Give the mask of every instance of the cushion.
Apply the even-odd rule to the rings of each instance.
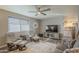
[[[20,35],[20,37],[22,40],[26,40],[27,39],[26,35]]]
[[[59,44],[56,48],[60,50],[64,51],[67,47],[62,44]]]
[[[12,43],[14,44],[18,44],[23,40],[18,40],[14,42]]]
[[[75,44],[76,40],[73,40],[70,45],[70,48],[73,48],[74,44]]]
[[[19,43],[17,44],[21,45],[24,45],[28,43],[28,41],[24,40]]]
[[[10,51],[16,50],[17,48],[17,46],[15,44],[11,43],[7,43],[8,49]]]
[[[62,40],[62,43],[58,44],[57,49],[63,50],[63,51],[68,48],[68,41],[66,40]]]
[[[79,46],[79,39],[76,39],[76,41],[73,47],[74,48],[78,48]]]

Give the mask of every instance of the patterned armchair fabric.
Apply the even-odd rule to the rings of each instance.
[[[11,43],[7,43],[8,49],[10,51],[16,50],[17,48],[17,46],[15,44]]]
[[[62,43],[57,46],[57,49],[59,49],[63,51],[70,48],[73,48],[76,41],[77,40],[73,40],[69,41],[63,40]]]
[[[73,48],[67,49],[63,52],[68,53],[79,53],[79,39],[75,39],[77,40],[72,42],[74,45],[73,44]],[[74,43],[74,42],[75,42],[76,43]]]

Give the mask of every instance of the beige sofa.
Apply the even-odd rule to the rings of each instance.
[[[15,42],[16,40],[21,39],[20,36],[21,35],[26,35],[27,39],[29,37],[29,33],[27,32],[9,32],[11,33],[6,33],[6,35],[7,43],[11,42]]]

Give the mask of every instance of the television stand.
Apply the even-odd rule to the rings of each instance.
[[[59,40],[60,38],[60,34],[59,33],[51,32],[53,33],[49,32],[46,32],[45,36],[47,33],[47,37],[51,39],[54,39]]]

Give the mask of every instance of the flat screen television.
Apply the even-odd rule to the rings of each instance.
[[[58,25],[47,25],[46,28],[46,32],[58,32]]]

